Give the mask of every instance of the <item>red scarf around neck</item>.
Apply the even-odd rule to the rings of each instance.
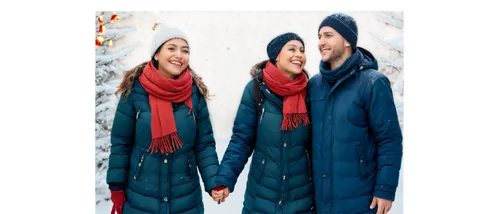
[[[267,86],[275,93],[280,96],[284,97],[283,107],[282,111],[283,115],[281,130],[292,130],[293,128],[297,128],[301,122],[305,127],[310,124],[310,122],[305,102],[307,94],[307,85],[308,81],[307,78],[303,72],[296,76],[294,80],[291,80],[275,67],[272,63],[268,62],[263,71],[263,79]]]
[[[191,97],[192,91],[192,77],[191,72],[187,69],[176,79],[166,78],[153,66],[151,60],[144,69],[142,73],[139,77],[139,80],[144,89],[149,93],[149,103],[151,110],[151,121],[152,141],[148,150],[148,152],[161,152],[162,154],[171,153],[182,147],[182,143],[180,140],[177,132],[175,120],[173,112],[172,102],[178,103],[183,102],[190,110],[188,114],[192,111],[192,101]]]

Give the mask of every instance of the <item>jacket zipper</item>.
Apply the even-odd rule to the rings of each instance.
[[[306,154],[308,163],[309,177],[310,182],[312,180],[311,175],[312,177],[311,165],[310,160],[311,162],[310,158],[309,153],[306,149]]]
[[[141,159],[139,163],[138,162],[138,167],[139,167],[136,173],[137,174],[133,176],[134,180],[136,180],[140,174],[142,167],[144,159],[144,154],[142,154],[141,157]]]

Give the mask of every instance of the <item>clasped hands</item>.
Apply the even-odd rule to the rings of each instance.
[[[229,195],[229,191],[228,187],[223,186],[219,186],[211,190],[211,197],[212,197],[214,201],[217,201],[220,205],[220,203],[225,201],[225,200]]]

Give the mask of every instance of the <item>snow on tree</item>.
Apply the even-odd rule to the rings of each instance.
[[[378,21],[387,25],[390,29],[382,33],[370,32],[370,34],[373,38],[384,46],[388,51],[380,55],[379,70],[387,76],[391,82],[396,107],[401,128],[404,130],[403,106],[404,84],[403,74],[404,72],[404,65],[403,61],[404,53],[404,45],[403,41],[404,29],[404,25],[403,12],[379,12],[377,18]]]
[[[124,66],[120,64],[119,60],[127,54],[134,50],[137,45],[112,53],[111,47],[107,45],[109,40],[119,42],[121,37],[130,32],[135,30],[134,28],[112,29],[113,25],[110,20],[113,13],[96,11],[96,36],[97,38],[100,25],[97,18],[103,13],[104,15],[103,24],[106,28],[102,35],[104,39],[101,46],[96,46],[95,53],[95,58],[96,62],[95,67],[95,183],[96,205],[105,200],[109,200],[110,196],[106,182],[106,172],[108,167],[108,163],[110,144],[110,134],[118,99],[114,94],[120,81],[119,77],[123,71],[128,70]],[[131,13],[125,12],[117,12],[116,14],[120,19],[124,19],[131,15]]]

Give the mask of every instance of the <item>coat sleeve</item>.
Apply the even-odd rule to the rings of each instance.
[[[254,149],[257,123],[257,116],[255,108],[255,101],[253,95],[253,80],[248,83],[244,90],[237,113],[234,123],[232,136],[221,163],[216,181],[217,186],[227,186],[231,192],[233,192],[236,181],[243,169]]]
[[[126,185],[129,168],[129,164],[130,156],[134,141],[135,132],[136,116],[134,108],[131,102],[130,95],[125,98],[121,96],[118,105],[115,115],[113,125],[111,132],[111,146],[110,150],[109,163],[106,180],[110,187],[114,186],[116,191],[116,186],[120,186],[119,190]]]
[[[388,78],[383,76],[376,80],[369,96],[368,102],[369,106],[368,111],[370,125],[372,130],[373,130],[375,142],[377,146],[377,176],[374,196],[389,200],[394,201],[396,189],[398,185],[399,173],[401,167],[402,155],[402,133],[400,127],[392,92]]]
[[[196,122],[196,133],[195,154],[197,165],[204,183],[205,191],[210,193],[211,189],[215,188],[215,180],[219,166],[219,162],[215,146],[216,144],[214,139],[212,126],[206,101],[203,96],[198,96],[198,103],[195,114],[194,114]]]

